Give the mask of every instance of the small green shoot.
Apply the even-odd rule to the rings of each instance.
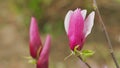
[[[33,58],[29,56],[30,57],[23,57],[28,60],[28,63],[32,64],[36,64],[36,59],[33,59]]]

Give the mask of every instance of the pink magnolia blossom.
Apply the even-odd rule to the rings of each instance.
[[[91,32],[94,22],[95,11],[94,13],[94,11],[89,14],[87,18],[86,19],[87,10],[82,10],[77,8],[75,11],[69,10],[65,17],[64,26],[65,24],[65,30],[68,36],[69,41],[69,45],[72,51],[73,49],[74,51],[75,46],[78,46],[78,50],[82,50],[80,49],[82,48],[86,38]]]
[[[30,37],[30,53],[33,58],[37,58],[37,52],[40,47],[42,47],[42,45],[39,35],[37,22],[35,18],[33,17],[31,18],[30,29],[30,35],[29,33]]]
[[[48,68],[48,63],[49,57],[50,45],[51,39],[49,35],[48,35],[46,39],[46,41],[44,45],[44,47],[41,52],[41,53],[37,62],[37,68]]]
[[[49,53],[51,41],[50,35],[47,35],[47,37],[44,45],[43,47],[39,36],[39,35],[37,22],[35,18],[33,17],[32,16],[30,27],[30,53],[33,58],[36,59],[37,63],[35,64],[37,64],[37,68],[48,68],[48,63]]]

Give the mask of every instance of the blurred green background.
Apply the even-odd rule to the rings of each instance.
[[[77,57],[73,56],[64,61],[64,58],[70,54],[70,50],[68,45],[68,39],[65,32],[64,27],[64,18],[66,14],[69,10],[73,10],[77,8],[86,9],[87,9],[89,14],[93,9],[92,4],[92,0],[0,0],[0,68],[36,68],[35,65],[29,64],[28,63],[26,59],[23,57],[28,56],[29,56],[29,28],[30,20],[32,16],[35,16],[37,20],[39,25],[39,29],[41,37],[43,44],[46,36],[48,33],[51,34],[52,38],[52,42],[50,54],[50,61],[49,68],[87,68],[81,63]],[[87,37],[86,42],[83,48],[84,49],[90,49],[95,51],[95,54],[91,57],[87,59],[87,61],[92,67],[93,68],[115,68],[113,61],[110,56],[107,42],[101,26],[99,22],[98,21],[98,17],[96,14],[95,20],[95,24],[93,28],[92,33]],[[119,62],[120,65],[120,0],[97,0],[99,8],[100,11],[108,31],[111,40],[113,45],[114,52],[118,62]]]

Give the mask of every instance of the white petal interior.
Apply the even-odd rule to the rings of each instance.
[[[69,10],[65,17],[64,24],[65,30],[68,35],[68,33],[69,26],[71,14],[74,12],[70,10],[70,12]]]
[[[95,12],[93,12],[95,11],[91,12],[85,21],[84,27],[84,31],[83,31],[85,35],[86,38],[91,32],[94,22],[94,20]]]
[[[84,20],[85,20],[86,14],[87,14],[87,10],[82,10],[81,13]]]

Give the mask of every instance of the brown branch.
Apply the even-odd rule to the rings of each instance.
[[[97,14],[98,14],[99,20],[103,28],[106,38],[107,41],[109,46],[110,53],[114,62],[116,66],[116,68],[120,68],[119,67],[118,63],[114,55],[112,44],[110,40],[109,36],[104,23],[102,19],[101,15],[97,6],[96,0],[93,0],[93,4],[94,8],[95,9]]]
[[[91,67],[87,62],[83,61],[84,60],[80,57],[82,56],[78,56],[78,57],[88,68],[92,68]]]

